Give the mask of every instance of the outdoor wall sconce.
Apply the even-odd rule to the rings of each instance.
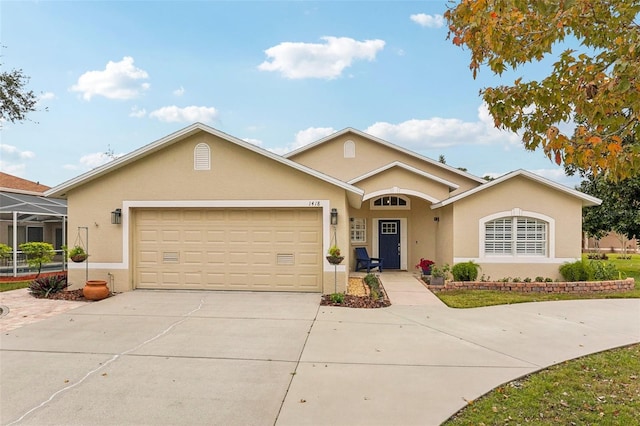
[[[330,224],[333,225],[337,225],[338,223],[338,213],[336,208],[332,208],[330,215]]]
[[[122,209],[118,208],[111,212],[111,223],[114,224],[121,224]]]
[[[433,218],[434,222],[439,222],[439,217],[435,217]]]

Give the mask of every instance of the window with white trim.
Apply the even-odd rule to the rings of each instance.
[[[547,256],[548,236],[548,229],[547,222],[538,219],[518,216],[519,217],[506,217],[493,220],[485,223],[485,232],[484,251],[486,255],[529,256]]]
[[[347,140],[344,144],[344,158],[355,158],[356,154],[356,151],[355,142],[351,141],[352,140]]]
[[[399,196],[383,196],[372,200],[370,208],[373,209],[410,209],[409,200],[403,197]]]
[[[198,143],[194,149],[194,170],[210,170],[211,165],[210,162],[210,150],[209,146],[205,143]]]
[[[350,227],[351,243],[366,243],[366,218],[350,218]]]

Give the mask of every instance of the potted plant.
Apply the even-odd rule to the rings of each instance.
[[[87,259],[88,255],[82,247],[78,246],[74,246],[71,250],[68,251],[68,257],[74,262],[83,262]]]
[[[431,271],[431,276],[430,285],[444,285],[445,280],[447,279],[450,268],[449,264],[444,264],[442,267],[432,266]]]
[[[335,245],[332,245],[328,251],[328,256],[326,256],[326,258],[330,264],[336,265],[341,263],[344,259],[344,256],[341,256],[341,253],[339,248]]]
[[[431,269],[435,262],[432,261],[432,260],[421,258],[419,263],[416,266],[416,268],[421,270],[423,275],[431,275]]]

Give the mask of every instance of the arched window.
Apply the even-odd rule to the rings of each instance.
[[[198,143],[194,149],[194,170],[210,170],[211,166],[210,161],[210,150],[209,146],[205,143]]]
[[[485,222],[484,237],[484,253],[489,256],[493,255],[504,256],[548,256],[548,226],[547,222],[535,218],[519,216],[510,216],[499,218]]]
[[[356,154],[355,150],[356,150],[355,144],[356,143],[350,140],[347,140],[344,144],[344,158],[355,158]]]
[[[410,207],[408,199],[400,196],[382,196],[377,198],[376,198],[371,201],[371,209],[386,209],[384,208],[393,209],[407,209]]]

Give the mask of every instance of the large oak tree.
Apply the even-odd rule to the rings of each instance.
[[[463,0],[448,9],[445,14],[449,27],[449,36],[454,44],[468,48],[471,54],[470,68],[474,77],[483,65],[500,75],[507,69],[515,70],[529,62],[540,61],[565,41],[555,63],[549,75],[540,81],[517,79],[512,84],[485,88],[481,92],[497,127],[521,133],[525,148],[530,150],[541,149],[558,164],[574,165],[595,175],[604,174],[609,178],[617,179],[640,174],[640,94],[640,28],[637,21],[640,11],[640,0]],[[557,127],[564,122],[575,122],[575,131],[564,133]],[[579,48],[563,48],[574,44]]]

